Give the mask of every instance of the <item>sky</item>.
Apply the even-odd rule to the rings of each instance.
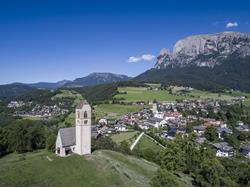
[[[171,51],[176,41],[190,35],[213,33],[228,31],[250,32],[250,1],[244,0],[192,0],[186,1],[158,0],[46,0],[0,0],[0,85],[15,82],[31,83],[42,81],[54,82],[66,79],[70,80],[87,75],[94,72],[109,72],[131,76],[135,76],[153,67],[157,56],[162,48],[166,48]]]

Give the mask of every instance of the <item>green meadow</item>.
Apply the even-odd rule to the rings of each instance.
[[[233,99],[237,96],[245,96],[249,97],[245,100],[244,104],[250,107],[250,93],[249,93],[234,91],[231,93],[213,93],[208,91],[204,91],[195,89],[189,91],[186,96],[180,96],[176,95],[176,92],[184,88],[182,87],[172,86],[172,92],[174,94],[169,94],[169,90],[158,90],[159,85],[155,84],[149,86],[154,89],[152,90],[148,89],[150,88],[144,87],[119,87],[118,90],[120,93],[113,97],[119,99],[123,98],[125,102],[146,101],[151,101],[155,100],[160,101],[174,101],[178,99],[203,99],[207,98],[216,99],[227,100],[229,101]]]
[[[149,182],[158,167],[156,164],[130,156],[127,156],[116,152],[105,150],[99,150],[88,156],[82,156],[74,155],[67,157],[58,157],[53,153],[42,150],[40,151],[23,154],[18,154],[14,153],[0,158],[0,186],[149,186]],[[48,161],[47,155],[52,160]]]
[[[74,100],[73,106],[76,106],[83,98],[81,94],[75,91],[71,90],[60,90],[60,93],[52,97],[52,99],[56,99],[60,98],[58,99],[65,98],[73,98]]]
[[[120,92],[126,92],[126,94],[118,94],[114,97],[117,98],[124,98],[124,100],[128,102],[139,101],[151,101],[155,100],[160,101],[174,101],[177,99],[182,99],[185,97],[172,95],[166,90],[150,90],[146,87],[119,87],[118,90]]]
[[[164,149],[164,147],[163,149],[160,145],[149,138],[147,136],[143,135],[135,147],[136,151],[137,150],[143,151],[147,149],[151,149],[155,152],[157,152]]]
[[[114,142],[119,143],[123,141],[127,141],[130,145],[135,141],[139,133],[138,131],[130,131],[128,132],[121,132],[118,134],[113,134],[111,137]]]
[[[111,119],[115,119],[121,117],[121,116],[130,112],[134,112],[140,110],[141,108],[141,107],[134,105],[130,105],[112,104],[102,104],[94,106],[94,111],[96,118],[100,118],[106,116],[107,116]]]

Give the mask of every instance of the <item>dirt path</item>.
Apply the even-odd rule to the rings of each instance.
[[[132,151],[141,138],[144,134],[144,132],[142,132],[137,138],[133,144],[131,145],[130,150]]]

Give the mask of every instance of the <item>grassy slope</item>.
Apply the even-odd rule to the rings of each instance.
[[[78,104],[83,98],[78,92],[71,90],[73,91],[69,90],[61,90],[61,93],[56,95],[53,97],[51,98],[53,99],[60,98],[58,99],[63,98],[67,98],[65,97],[70,98],[71,98],[75,99],[73,105],[71,106],[74,106]]]
[[[157,90],[159,91],[153,90],[147,90],[147,88],[143,87],[121,87],[117,89],[119,90],[117,91],[122,92],[126,91],[128,93],[126,94],[119,94],[114,97],[117,98],[124,98],[126,102],[127,101],[139,101],[143,100],[144,101],[148,101],[146,100],[152,101],[155,99],[159,101],[165,101],[169,100],[170,101],[174,101],[177,99],[181,99],[184,97],[171,95],[167,91]]]
[[[0,159],[0,186],[149,186],[149,181],[153,174],[157,170],[158,166],[152,163],[130,156],[126,156],[117,152],[100,150],[93,153],[91,156],[83,157],[76,155],[64,158],[57,157],[52,153],[43,150],[35,153],[29,153],[25,155],[25,161],[21,154],[10,154]],[[47,155],[54,160],[51,162],[46,158]]]
[[[203,91],[195,89],[191,91],[190,91],[188,96],[178,96],[169,94],[168,91],[161,90],[155,91],[157,90],[147,90],[147,88],[143,87],[119,87],[118,90],[120,92],[127,92],[127,94],[118,94],[114,97],[117,98],[124,98],[126,102],[127,101],[138,101],[142,100],[147,101],[147,100],[152,101],[155,99],[159,101],[174,101],[177,99],[190,99],[192,95],[196,98],[209,98],[225,100],[231,100],[236,96],[246,96],[249,98],[245,100],[244,104],[250,106],[250,93],[238,92],[236,92],[236,91],[231,94],[227,93],[220,94],[207,91]],[[175,92],[184,88],[174,86],[172,90]]]
[[[194,96],[198,98],[210,98],[215,99],[228,100],[232,100],[233,98],[234,97],[224,94],[219,95],[218,93],[212,93],[207,91],[195,90],[197,89],[193,90],[189,93],[189,94]]]
[[[153,141],[144,135],[143,135],[141,139],[139,141],[135,147],[137,149],[142,151],[149,148],[154,150],[156,152],[162,150],[163,148]]]
[[[148,149],[152,149],[153,151],[157,153],[159,151],[165,149],[163,148],[144,135],[140,140],[136,146],[135,145],[135,149],[140,151],[142,152]],[[192,183],[193,180],[191,176],[181,173],[177,172],[179,173],[175,173],[176,178],[178,179],[179,185],[179,186],[184,187],[191,187],[193,186]]]
[[[137,137],[138,131],[133,131],[131,132],[120,132],[122,133],[112,135],[111,138],[112,138],[114,142],[119,143],[123,141],[127,141],[128,143],[132,144],[132,143]]]
[[[125,114],[127,114],[129,112],[134,112],[140,110],[140,107],[138,106],[133,105],[129,105],[111,104],[101,104],[94,107],[95,111],[94,112],[97,118],[100,118],[104,116],[109,116],[111,118],[118,118]]]
[[[74,100],[74,104],[73,102],[72,107],[74,107],[84,98],[79,93],[75,91],[65,90],[61,90],[61,93],[56,95],[53,97],[54,99],[59,98],[64,98],[68,97],[69,98],[73,98]],[[59,127],[63,127],[67,126],[64,124],[67,123],[73,125],[75,124],[75,113],[73,112],[71,113],[65,118],[64,122],[61,122],[59,125]]]

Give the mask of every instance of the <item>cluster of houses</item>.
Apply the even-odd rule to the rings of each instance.
[[[70,111],[69,110],[60,108],[59,106],[55,105],[51,106],[43,105],[36,104],[34,108],[32,108],[32,110],[28,112],[24,111],[15,111],[14,114],[16,116],[23,116],[36,117],[40,117],[47,118],[54,117],[66,114]]]
[[[10,101],[7,106],[9,108],[15,108],[13,109],[18,108],[19,108],[26,105],[30,105],[33,103],[31,102],[26,103],[22,101]]]
[[[201,144],[206,141],[204,134],[206,129],[211,126],[216,128],[217,132],[217,136],[219,141],[218,143],[210,143],[216,152],[216,156],[221,157],[231,157],[235,155],[235,149],[225,142],[225,136],[228,135],[233,134],[233,130],[229,128],[225,122],[211,118],[205,118],[198,115],[190,115],[184,116],[181,110],[187,110],[198,109],[205,112],[207,111],[207,108],[212,108],[217,113],[223,103],[225,105],[230,105],[226,101],[222,101],[211,99],[199,100],[185,100],[181,102],[153,103],[152,105],[152,109],[144,109],[137,112],[132,112],[127,114],[123,116],[118,120],[114,122],[107,122],[106,118],[100,120],[99,124],[103,123],[106,125],[112,125],[101,129],[103,133],[114,133],[119,132],[128,131],[128,126],[141,129],[141,130],[146,131],[153,129],[158,130],[157,135],[162,138],[169,140],[174,140],[177,134],[188,135],[187,128],[188,124],[198,120],[203,123],[199,125],[192,127],[192,131],[197,135],[197,143]],[[242,132],[249,132],[249,126],[241,122],[238,122],[236,126],[236,130]],[[241,147],[240,151],[245,157],[250,157],[250,144],[245,144]]]

